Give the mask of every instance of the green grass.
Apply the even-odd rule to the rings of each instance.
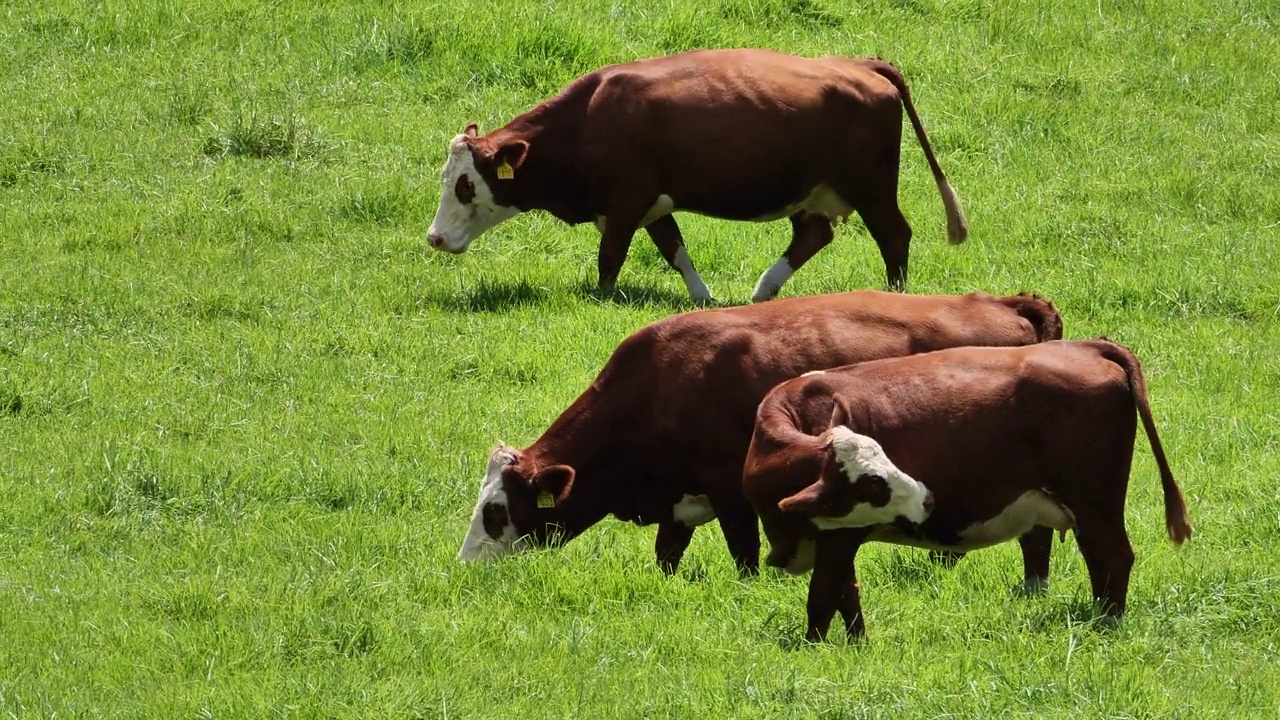
[[[1280,501],[1280,295],[1280,12],[1274,2],[1065,2],[710,0],[450,3],[48,2],[17,0],[0,9],[0,526],[0,717],[682,717],[1272,717],[1280,707]],[[1125,624],[1106,634],[1089,622],[1086,573],[1072,539],[1054,547],[1051,592],[1032,599],[1009,594],[1021,571],[1016,544],[972,554],[952,571],[929,566],[923,552],[872,545],[859,558],[870,640],[863,646],[801,644],[806,580],[771,575],[740,583],[715,527],[700,529],[678,577],[664,578],[651,561],[653,530],[605,521],[565,548],[478,567],[454,563],[489,449],[500,439],[523,447],[586,387],[618,341],[645,323],[691,307],[680,279],[639,235],[613,301],[594,296],[596,233],[532,213],[498,227],[457,258],[425,245],[448,139],[473,119],[487,132],[595,65],[699,46],[755,46],[806,53],[881,54],[904,69],[935,149],[968,214],[973,235],[964,247],[946,246],[942,208],[915,140],[905,131],[901,200],[914,229],[912,292],[1040,291],[1060,305],[1069,338],[1105,334],[1131,346],[1145,363],[1156,418],[1190,507],[1197,537],[1177,550],[1165,541],[1154,465],[1144,444],[1137,449],[1127,517],[1138,557]],[[740,303],[787,243],[787,223],[752,226],[681,216],[691,255],[721,303]],[[783,289],[784,296],[881,286],[884,267],[857,221]]]

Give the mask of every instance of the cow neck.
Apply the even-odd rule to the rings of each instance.
[[[515,118],[505,126],[491,133],[489,137],[495,149],[515,140],[522,140],[530,144],[527,154],[518,172],[519,188],[514,204],[523,211],[535,209],[543,210],[568,223],[594,222],[597,214],[583,191],[579,161],[582,151],[582,135],[588,93],[581,92],[576,84],[559,95]]]
[[[626,513],[630,510],[627,498],[641,479],[632,477],[634,468],[641,465],[633,460],[633,450],[625,441],[630,437],[626,430],[602,417],[596,411],[609,405],[602,403],[598,387],[593,385],[556,419],[538,440],[524,452],[541,467],[556,464],[565,464],[574,468],[575,478],[571,493],[591,517],[588,525],[610,514]]]

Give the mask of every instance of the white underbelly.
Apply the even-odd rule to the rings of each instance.
[[[834,223],[842,222],[852,213],[853,208],[842,199],[830,186],[824,184],[818,186],[802,201],[792,204],[777,212],[754,218],[752,222],[769,222],[789,217],[801,211],[811,214],[823,216]]]
[[[829,186],[824,184],[816,187],[804,200],[787,206],[780,211],[751,219],[751,222],[770,222],[789,217],[801,211],[825,217],[833,223],[843,222],[854,210]],[[660,194],[638,224],[638,228],[643,228],[660,218],[683,209],[675,206],[673,199],[667,194]],[[597,229],[603,234],[605,223],[605,216],[601,215],[596,218]]]
[[[1064,533],[1075,526],[1074,517],[1070,511],[1041,490],[1029,490],[1020,496],[996,516],[987,520],[973,523],[957,533],[959,540],[954,544],[944,544],[912,537],[895,527],[887,526],[873,532],[867,540],[898,544],[934,550],[969,551],[987,547],[1015,539],[1037,526],[1049,527]]]

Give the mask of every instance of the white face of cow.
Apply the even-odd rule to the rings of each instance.
[[[885,454],[877,441],[843,426],[832,428],[830,444],[839,472],[827,472],[813,484],[778,503],[783,511],[800,513],[810,518],[817,527],[824,529],[862,527],[893,522],[900,517],[917,524],[924,522],[932,511],[933,501],[932,493],[923,485],[899,469]]]
[[[518,537],[510,512],[509,500],[502,481],[502,471],[507,464],[516,458],[507,446],[500,445],[490,455],[485,477],[481,484],[479,498],[473,512],[471,524],[457,557],[460,561],[489,560],[523,549],[522,539]]]
[[[432,247],[452,253],[464,253],[473,240],[487,230],[518,214],[518,208],[496,204],[490,187],[477,169],[473,153],[465,138],[467,134],[459,134],[451,141],[450,154],[441,174],[442,188],[437,212],[428,230],[428,241]]]

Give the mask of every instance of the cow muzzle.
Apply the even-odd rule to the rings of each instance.
[[[469,243],[463,243],[457,246],[452,245],[448,243],[444,236],[436,234],[428,234],[428,243],[432,248],[453,254],[461,254],[467,250]]]

